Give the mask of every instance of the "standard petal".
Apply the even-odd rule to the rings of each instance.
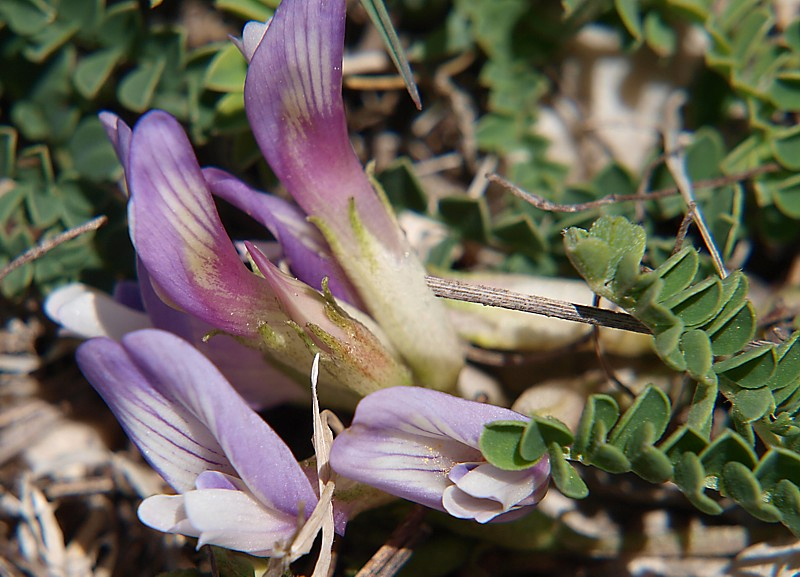
[[[438,392],[416,387],[396,387],[375,392],[363,399],[358,406],[352,425],[335,439],[331,455],[331,464],[336,472],[351,479],[365,483],[399,497],[405,498],[443,511],[442,498],[444,490],[453,483],[446,476],[457,463],[483,461],[478,445],[484,424],[497,420],[526,420],[524,416],[499,407],[468,401]]]
[[[76,283],[64,286],[51,293],[45,302],[45,311],[49,318],[71,332],[83,338],[88,338],[104,336],[116,339],[129,332],[150,327],[151,323],[146,314],[123,305],[101,291],[85,285]]]
[[[295,276],[316,290],[321,290],[323,278],[328,278],[328,287],[335,296],[355,305],[360,304],[360,299],[341,268],[332,255],[327,243],[317,229],[307,221],[306,216],[297,206],[278,197],[254,190],[238,179],[226,172],[215,168],[203,168],[203,174],[212,193],[232,204],[266,227],[280,243],[292,271]]]
[[[194,488],[196,476],[206,469],[236,474],[220,445],[196,416],[165,393],[157,375],[145,374],[123,346],[107,338],[97,338],[86,342],[78,348],[77,359],[82,372],[108,405],[128,435],[154,469],[179,493]],[[175,367],[183,367],[186,373],[190,372],[200,354],[193,350],[186,357],[174,356]],[[202,382],[213,388],[218,387],[225,391],[229,385],[214,371],[202,374]],[[187,353],[183,350],[172,349],[170,340],[157,339],[162,347],[159,354],[172,358],[173,353]],[[131,335],[168,335],[159,331],[146,330]]]
[[[345,0],[320,1],[286,0],[277,9],[268,30],[251,60],[245,84],[245,105],[253,132],[267,161],[298,204],[311,216],[329,216],[337,231],[349,235],[349,202],[354,197],[359,214],[384,243],[399,250],[401,245],[398,227],[372,188],[352,147],[348,135],[342,97],[342,62],[345,16]]]
[[[318,501],[311,485],[289,449],[277,435],[244,401],[211,363],[188,343],[169,333],[155,330],[149,330],[128,334],[121,343],[145,376],[155,382],[165,394],[173,398],[196,418],[218,442],[235,470],[235,474],[242,479],[249,489],[264,505],[297,517],[302,510],[309,515]],[[208,467],[205,469],[231,473],[231,471]]]
[[[280,557],[291,541],[298,528],[299,518],[277,510],[266,507],[251,495],[245,492],[222,489],[206,489],[187,492],[184,496],[184,505],[187,518],[199,535],[198,547],[208,543],[231,549],[242,551],[257,556]]]
[[[248,62],[251,60],[256,49],[260,43],[270,24],[271,20],[265,22],[255,21],[251,21],[246,24],[243,29],[242,37],[238,38],[230,37],[230,38]]]
[[[239,258],[221,223],[212,198],[186,135],[174,117],[160,111],[153,111],[144,116],[135,127],[131,144],[130,168],[128,178],[131,194],[129,209],[131,235],[138,254],[159,290],[175,305],[222,330],[239,335],[256,335],[259,317],[274,309],[275,304],[259,279],[248,271]]]

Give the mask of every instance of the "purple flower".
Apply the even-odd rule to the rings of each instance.
[[[279,557],[292,555],[294,537],[304,524],[325,516],[317,512],[319,499],[307,474],[296,461],[289,449],[264,421],[252,411],[213,365],[188,343],[169,333],[156,330],[143,330],[127,334],[120,343],[106,338],[93,339],[78,347],[78,362],[86,377],[103,398],[147,461],[180,494],[150,496],[139,507],[139,517],[146,524],[161,531],[198,537],[198,546],[210,543],[260,556]],[[322,507],[330,507],[330,491]],[[339,515],[339,530],[343,529],[344,519]]]
[[[493,520],[510,520],[524,514],[527,508],[538,503],[547,491],[550,468],[546,455],[531,468],[520,471],[506,471],[487,463],[479,448],[479,441],[484,425],[497,420],[529,420],[525,416],[507,409],[457,398],[440,392],[412,387],[397,387],[370,394],[359,403],[351,426],[335,438],[331,455],[331,466],[341,476],[370,485],[391,494],[450,514],[455,517],[486,523]]]
[[[283,0],[267,28],[250,25],[239,44],[245,56],[251,56],[245,87],[245,106],[254,135],[272,169],[326,239],[331,250],[368,310],[412,369],[420,385],[452,391],[464,360],[460,345],[441,305],[426,286],[424,269],[407,242],[384,196],[373,188],[349,141],[342,97],[342,65],[346,0]]]
[[[253,245],[246,245],[256,270],[250,270],[242,260],[222,224],[213,199],[212,191],[264,223],[281,242],[285,254],[291,257],[293,268],[318,285],[325,276],[343,294],[353,294],[337,263],[320,253],[325,242],[293,205],[253,190],[220,169],[201,169],[183,129],[174,118],[162,111],[151,111],[136,124],[130,136],[124,123],[106,115],[104,119],[108,131],[122,153],[130,195],[129,208],[130,233],[142,266],[139,276],[149,278],[156,299],[188,315],[212,330],[226,332],[288,374],[303,378],[314,354],[321,351],[323,383],[365,394],[381,387],[409,383],[410,375],[373,321],[355,309],[348,312],[309,285],[282,272]]]

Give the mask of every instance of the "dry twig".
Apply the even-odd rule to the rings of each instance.
[[[633,317],[624,313],[532,295],[528,295],[490,286],[466,283],[450,279],[428,276],[427,281],[429,287],[438,297],[531,313],[571,321],[647,334],[651,331]]]
[[[0,269],[0,282],[12,272],[18,268],[43,256],[58,246],[88,232],[96,230],[105,224],[108,220],[106,216],[101,215],[77,227],[68,230],[28,250]]]

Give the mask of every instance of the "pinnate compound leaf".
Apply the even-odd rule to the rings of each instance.
[[[548,453],[550,461],[551,475],[554,483],[560,492],[566,496],[573,499],[582,499],[589,495],[588,488],[574,467],[567,461],[559,444],[554,442],[549,445],[548,449]]]

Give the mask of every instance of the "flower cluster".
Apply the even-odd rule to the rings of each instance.
[[[144,456],[178,494],[149,496],[138,510],[142,521],[159,530],[197,537],[199,545],[209,543],[289,562],[307,551],[321,528],[324,544],[343,531],[348,517],[366,506],[336,495],[336,476],[467,519],[483,522],[515,518],[542,499],[550,470],[546,456],[525,471],[504,471],[485,461],[478,444],[483,427],[492,421],[528,419],[512,411],[451,396],[464,363],[460,344],[440,304],[426,287],[424,269],[410,248],[385,199],[371,184],[349,143],[341,91],[345,0],[283,0],[270,25],[249,24],[238,44],[249,64],[244,100],[253,131],[266,159],[297,204],[256,190],[221,169],[200,167],[183,129],[167,112],[150,111],[132,129],[110,112],[101,117],[124,168],[129,201],[130,234],[138,256],[138,287],[121,286],[115,299],[83,286],[67,287],[50,298],[46,309],[62,326],[91,339],[78,350],[78,363]],[[287,446],[252,409],[312,399],[314,407],[316,465],[299,465]],[[245,241],[239,251],[226,232],[214,205],[216,196],[260,221],[277,241],[277,246]],[[311,396],[304,386],[313,362],[314,387],[319,373],[321,399],[329,405],[350,406],[361,396],[352,424],[333,440],[319,412],[316,392]]]

